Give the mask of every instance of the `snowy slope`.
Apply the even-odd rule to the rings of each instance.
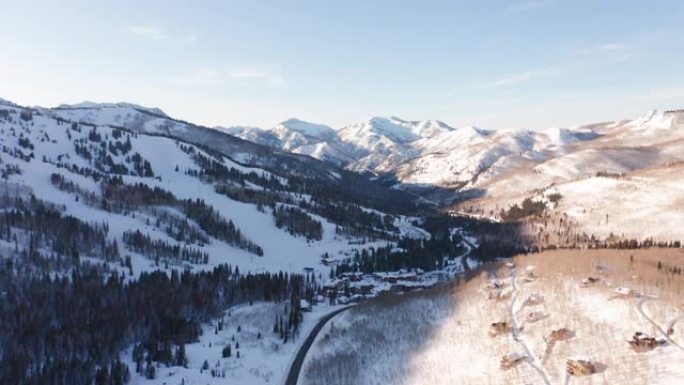
[[[292,152],[275,150],[280,144],[280,140],[271,132],[263,133],[252,127],[210,128],[179,120],[169,117],[157,108],[148,108],[126,103],[86,103],[85,107],[64,105],[53,109],[38,108],[41,112],[59,119],[83,123],[121,127],[138,133],[172,137],[178,139],[217,151],[243,163],[269,168],[287,168],[289,172],[319,178],[334,178],[339,170],[337,165],[330,166],[326,163],[313,161],[310,157],[298,155]],[[246,141],[235,135],[244,133]]]
[[[553,174],[562,174],[564,180],[580,178],[596,172],[598,167],[618,172],[629,171],[677,160],[684,137],[684,111],[650,111],[644,116],[634,120],[565,128],[557,127],[539,131],[519,130],[492,131],[474,127],[453,128],[440,121],[407,121],[395,117],[385,118],[377,117],[341,128],[335,131],[326,126],[321,135],[317,125],[306,124],[298,130],[299,121],[291,127],[281,124],[257,137],[252,129],[233,130],[238,136],[264,144],[312,156],[354,171],[366,171],[395,177],[399,184],[395,187],[409,189],[413,186],[445,187],[456,190],[487,189],[491,183],[509,178],[518,178],[521,173],[531,172],[543,175],[539,179],[548,182],[544,169],[554,169]],[[651,158],[633,157],[635,152],[649,152]],[[279,141],[272,140],[273,133],[277,133]]]
[[[305,268],[314,268],[327,274],[328,269],[321,264],[321,255],[327,253],[333,256],[347,255],[359,248],[386,244],[386,240],[364,242],[337,235],[336,230],[337,225],[317,215],[309,213],[312,218],[321,222],[323,231],[321,240],[309,240],[276,227],[270,208],[260,209],[255,204],[234,200],[218,193],[214,185],[186,172],[201,169],[190,153],[216,159],[225,166],[244,176],[251,174],[268,178],[276,176],[263,168],[241,164],[228,157],[208,153],[198,147],[164,136],[146,135],[142,132],[157,132],[158,119],[163,119],[164,124],[176,124],[167,133],[195,127],[185,123],[172,123],[159,111],[152,110],[156,115],[129,104],[63,106],[54,110],[24,108],[4,103],[0,107],[0,143],[4,151],[0,155],[3,171],[15,165],[21,173],[11,173],[1,183],[3,192],[28,188],[37,198],[63,206],[66,214],[71,214],[87,222],[107,221],[111,237],[123,245],[122,236],[125,231],[140,230],[153,238],[175,244],[174,240],[155,221],[149,211],[126,213],[108,212],[87,203],[76,194],[58,189],[51,181],[51,174],[60,174],[68,181],[76,184],[84,193],[100,194],[99,183],[74,169],[89,170],[96,169],[95,160],[80,156],[74,147],[82,144],[91,150],[110,147],[116,142],[130,141],[131,149],[127,154],[109,155],[114,163],[128,167],[131,174],[122,175],[125,184],[141,183],[170,191],[179,199],[201,199],[216,210],[226,220],[232,221],[246,239],[264,248],[262,257],[212,237],[208,244],[191,246],[209,253],[209,264],[189,265],[184,267],[194,269],[207,269],[222,263],[237,265],[244,271],[283,271],[301,272]],[[160,268],[151,260],[130,250],[123,251],[131,255],[135,272]],[[151,166],[154,176],[133,175],[132,154],[137,154]],[[400,215],[395,218],[403,232],[420,234]],[[254,158],[262,154],[248,152],[252,147],[247,146],[238,153],[240,159],[245,159],[244,153]],[[122,131],[115,127],[135,127],[136,123],[143,125],[137,131],[142,133]],[[292,193],[291,200],[309,200],[306,195]],[[260,190],[260,186],[247,182],[243,189]],[[102,142],[93,142],[88,138],[96,132]],[[286,177],[277,176],[280,183],[287,187]],[[94,124],[80,124],[76,122],[98,122]]]
[[[579,227],[594,234],[607,236],[611,233],[639,236],[640,230],[634,219],[641,214],[669,219],[673,209],[672,202],[680,202],[679,189],[662,190],[662,199],[649,197],[673,179],[680,182],[683,177],[679,172],[672,172],[670,168],[684,161],[684,110],[662,111],[653,110],[634,120],[626,120],[565,128],[557,127],[539,131],[519,130],[492,131],[474,127],[453,128],[439,121],[410,122],[397,118],[375,118],[339,129],[336,136],[324,142],[326,147],[345,143],[353,160],[344,160],[328,151],[309,149],[307,154],[337,164],[346,165],[347,169],[362,172],[370,171],[396,183],[395,188],[422,195],[429,200],[443,204],[462,201],[455,211],[470,207],[495,219],[499,211],[532,196],[540,196],[554,186],[562,193],[567,190],[567,199],[562,200],[558,215],[570,215]],[[661,221],[648,229],[649,236],[684,238],[684,232]],[[606,224],[584,213],[595,212],[599,208],[615,220]],[[596,182],[598,175],[623,178],[610,184]],[[648,180],[639,176],[643,173],[649,174]]]
[[[229,132],[244,139],[254,141],[261,144],[277,147],[299,154],[305,154],[334,164],[347,166],[348,169],[358,171],[383,171],[378,167],[386,156],[398,157],[392,163],[401,163],[409,158],[400,155],[406,153],[414,153],[411,148],[419,139],[431,137],[454,130],[443,122],[434,120],[420,121],[408,121],[395,117],[388,118],[374,117],[366,121],[346,126],[336,130],[324,125],[310,123],[295,119],[291,119],[265,130],[238,127],[225,129]]]
[[[606,237],[612,234],[629,238],[643,239],[649,237],[664,241],[683,238],[681,209],[684,196],[680,187],[684,178],[681,165],[684,160],[684,113],[680,111],[667,112],[651,112],[636,120],[593,125],[590,132],[581,127],[570,137],[564,131],[546,132],[549,143],[567,142],[559,150],[555,144],[548,146],[542,157],[521,163],[496,175],[489,168],[470,188],[479,189],[482,193],[478,198],[461,204],[477,207],[480,212],[487,212],[496,217],[498,212],[520,202],[527,197],[540,197],[552,193],[559,193],[562,197],[552,216],[566,216],[575,223],[578,232]]]
[[[300,383],[305,385],[386,384],[423,385],[460,384],[589,384],[672,385],[680,383],[684,375],[684,334],[680,325],[684,314],[680,294],[684,284],[681,275],[673,276],[656,268],[657,260],[667,261],[673,266],[682,266],[684,255],[681,250],[659,251],[572,250],[516,257],[508,264],[493,264],[464,282],[411,295],[376,301],[343,313],[329,322],[319,335],[305,363]],[[638,331],[666,342],[646,352],[635,352],[627,342]],[[588,360],[594,364],[597,373],[584,376],[573,376],[566,373],[566,363],[569,358]],[[511,354],[520,354],[524,358],[507,370],[499,365],[503,357]],[[509,328],[498,335],[490,335],[490,324],[507,321]],[[567,338],[549,344],[551,331],[568,328]],[[622,298],[614,296],[617,287],[624,287],[638,294]],[[587,286],[581,282],[590,276],[598,280]],[[504,293],[500,299],[492,299],[491,293]],[[667,325],[673,325],[673,334],[666,335]],[[533,274],[530,279],[528,266]]]
[[[282,149],[292,153],[310,156],[327,162],[337,166],[344,166],[353,160],[349,146],[336,141],[336,131],[325,125],[306,122],[297,119],[291,118],[268,129],[262,129],[254,127],[231,127],[219,129],[243,139],[267,146]]]

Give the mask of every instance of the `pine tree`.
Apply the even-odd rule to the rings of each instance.
[[[227,358],[231,357],[231,346],[229,345],[227,345],[223,348],[222,353],[223,358]]]
[[[174,357],[174,365],[178,366],[187,367],[188,359],[186,354],[185,345],[186,344],[180,344],[176,349]]]

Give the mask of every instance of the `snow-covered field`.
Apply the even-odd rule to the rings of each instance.
[[[305,384],[507,384],[679,384],[684,376],[684,336],[680,320],[683,315],[684,276],[667,271],[670,267],[684,266],[684,253],[680,250],[654,250],[616,251],[604,250],[560,251],[514,258],[509,266],[502,263],[485,267],[481,274],[467,281],[401,297],[391,297],[357,307],[336,317],[321,332],[306,361],[301,382]],[[666,341],[663,345],[642,353],[634,352],[627,343],[637,331]],[[595,366],[596,373],[586,376],[571,376],[566,373],[567,358],[589,359]],[[500,367],[501,357],[515,352],[526,358],[507,371]],[[550,332],[562,328],[569,329],[571,338],[547,345]],[[494,338],[489,333],[491,323],[506,321],[511,329]],[[628,288],[638,294],[625,298],[613,298],[617,287]],[[500,299],[489,299],[493,282],[499,284]],[[582,286],[582,281],[588,277],[597,278],[597,282]],[[672,325],[673,332],[669,337],[664,333]],[[658,260],[666,264],[657,269]]]

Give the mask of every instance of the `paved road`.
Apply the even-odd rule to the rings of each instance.
[[[326,323],[338,314],[348,309],[353,306],[348,306],[332,312],[321,318],[311,331],[309,335],[300,348],[293,362],[285,382],[285,385],[296,385],[298,380],[299,376],[305,357],[316,338],[316,337]]]
[[[332,312],[321,318],[311,331],[309,335],[300,348],[291,366],[284,385],[297,385],[297,383],[305,357],[320,331],[327,322],[338,314],[352,307],[354,305],[351,305]],[[476,246],[473,245],[464,238],[464,241],[468,250],[462,255],[462,261],[464,265],[465,273],[470,270],[466,260]]]

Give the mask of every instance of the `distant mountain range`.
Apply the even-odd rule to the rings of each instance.
[[[537,165],[559,157],[566,156],[586,146],[600,145],[616,147],[629,147],[658,144],[682,137],[681,132],[667,129],[680,126],[683,113],[652,111],[640,119],[566,128],[553,128],[540,131],[528,130],[504,130],[496,131],[473,127],[454,128],[438,120],[408,121],[395,117],[385,118],[375,117],[363,122],[336,129],[327,126],[290,119],[268,129],[252,127],[232,127],[220,129],[240,138],[295,153],[307,155],[358,172],[371,172],[381,175],[393,175],[406,187],[411,185],[448,187],[462,190],[476,187],[527,165]],[[624,167],[617,165],[613,171],[624,171]],[[648,141],[643,143],[637,138],[644,138]]]
[[[670,224],[684,224],[684,217],[675,215],[679,202],[684,202],[684,170],[684,111],[652,111],[637,119],[541,130],[491,130],[475,127],[452,127],[439,120],[409,121],[394,117],[376,117],[340,128],[290,119],[267,129],[252,127],[205,127],[174,119],[157,108],[148,108],[128,103],[86,103],[48,109],[36,108],[48,115],[71,121],[125,128],[138,133],[166,136],[201,145],[229,156],[239,162],[268,169],[280,169],[324,180],[334,180],[342,173],[357,181],[371,179],[397,190],[403,190],[435,205],[461,212],[467,209],[496,220],[500,211],[531,196],[540,199],[554,191],[567,195],[558,208],[591,231],[606,236],[615,233],[671,238],[679,234]],[[654,216],[667,219],[645,230],[639,223]],[[633,215],[620,209],[624,204],[633,207]],[[596,219],[607,214],[611,218],[608,224]],[[342,184],[364,191],[357,182]],[[664,198],[654,199],[654,193]],[[15,105],[4,100],[4,105]]]

